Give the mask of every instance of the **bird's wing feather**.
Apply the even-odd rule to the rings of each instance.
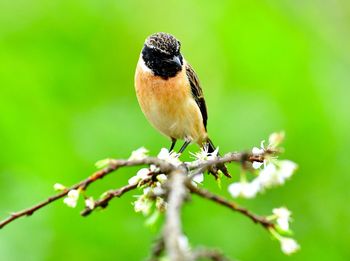
[[[208,116],[207,112],[206,103],[204,98],[202,88],[201,90],[200,83],[198,77],[192,67],[187,63],[186,64],[186,71],[187,77],[190,83],[192,95],[196,102],[201,112],[205,129],[206,129]]]

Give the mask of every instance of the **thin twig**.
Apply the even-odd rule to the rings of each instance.
[[[237,163],[252,162],[263,162],[264,160],[264,155],[260,155],[258,156],[251,153],[241,152],[230,152],[221,157],[217,157],[217,158],[205,161],[196,161],[192,163],[188,163],[187,166],[190,170],[197,170],[201,169],[202,172],[214,165],[216,165],[222,163],[239,162]],[[273,154],[273,153],[269,151],[270,152],[266,152],[266,154]]]
[[[214,194],[207,190],[206,190],[196,187],[189,182],[187,182],[187,187],[189,188],[191,192],[204,198],[208,199],[226,207],[234,211],[239,212],[251,219],[253,222],[259,224],[268,229],[270,228],[274,228],[275,225],[271,222],[269,221],[265,218],[254,214],[245,208],[241,207],[235,203],[231,202],[220,196]]]
[[[0,222],[0,229],[17,219],[24,216],[31,216],[33,213],[47,205],[67,195],[70,190],[74,189],[83,188],[87,188],[89,184],[99,179],[101,179],[108,174],[116,170],[119,167],[116,165],[111,165],[111,166],[93,173],[91,176],[86,179],[55,195],[31,207],[18,212],[12,213],[11,213],[9,217]]]
[[[94,201],[94,208],[92,209],[86,206],[84,210],[80,213],[82,217],[83,216],[87,216],[96,209],[99,208],[106,208],[108,205],[109,201],[116,197],[120,197],[125,193],[138,187],[138,184],[130,184],[117,189],[108,191],[103,198],[98,200]]]
[[[229,259],[222,254],[221,251],[214,249],[199,248],[194,250],[192,256],[192,260],[201,260],[205,258],[206,260],[208,259],[214,261],[230,261],[230,259]]]
[[[94,173],[86,179],[55,195],[33,206],[18,212],[11,213],[10,216],[0,222],[0,229],[17,219],[26,216],[31,216],[35,212],[49,204],[67,195],[70,190],[75,189],[82,189],[86,190],[89,185],[94,182],[102,178],[121,167],[128,166],[148,165],[153,164],[159,167],[165,174],[175,167],[164,160],[153,157],[149,157],[141,160],[111,160],[108,167],[105,168]]]

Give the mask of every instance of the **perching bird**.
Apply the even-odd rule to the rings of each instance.
[[[197,75],[190,65],[185,60],[180,52],[181,44],[175,37],[169,34],[160,32],[152,35],[147,38],[142,49],[137,66],[135,76],[135,87],[138,100],[143,113],[152,125],[163,134],[171,139],[172,143],[169,151],[173,151],[176,141],[179,139],[185,141],[178,153],[182,153],[191,142],[197,143],[200,147],[208,146],[208,153],[214,152],[215,148],[208,136],[207,131],[207,123],[208,117],[206,105]],[[230,176],[225,166],[220,164],[218,167],[226,176]]]

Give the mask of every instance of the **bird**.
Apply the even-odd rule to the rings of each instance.
[[[196,143],[201,147],[206,149],[208,153],[213,153],[216,149],[207,132],[207,125],[208,117],[207,108],[200,82],[198,77],[191,65],[186,61],[181,52],[181,43],[171,34],[162,32],[158,32],[151,35],[146,38],[137,63],[135,75],[135,85],[136,95],[140,106],[143,113],[152,126],[164,135],[171,139],[171,143],[169,152],[173,151],[177,140],[185,140],[178,153],[181,154],[190,143]],[[224,164],[219,164],[216,169],[209,171],[217,177],[217,169],[221,170],[226,176],[231,177]]]

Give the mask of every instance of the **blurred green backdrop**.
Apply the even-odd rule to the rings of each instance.
[[[286,205],[293,211],[295,236],[303,249],[292,257],[282,255],[278,242],[272,241],[266,232],[242,216],[197,198],[184,210],[184,226],[192,245],[206,245],[221,248],[228,256],[242,260],[350,260],[350,227],[349,188],[350,174],[348,170],[350,138],[349,104],[350,96],[350,1],[344,0],[289,1],[285,0],[227,1],[157,1],[63,0],[59,1],[29,0],[0,0],[0,189],[1,193],[0,210],[1,217],[47,197],[53,193],[52,186],[56,181],[68,185],[82,179],[95,170],[94,162],[105,157],[127,157],[131,151],[143,145],[155,155],[163,145],[169,147],[169,141],[152,129],[141,113],[134,93],[133,80],[135,66],[144,40],[149,34],[159,31],[171,32],[181,40],[183,53],[197,71],[206,95],[209,113],[209,133],[222,152],[252,148],[274,131],[285,130],[287,135],[284,157],[296,161],[301,168],[286,186],[274,189],[252,201],[240,200],[242,204],[261,214],[269,214],[273,207]],[[142,260],[148,253],[152,240],[157,234],[157,230],[144,227],[144,217],[134,213],[131,204],[132,194],[111,203],[109,210],[97,212],[87,218],[79,217],[79,209],[69,209],[60,201],[36,213],[33,217],[19,220],[0,231],[0,260]],[[122,185],[137,169],[129,169],[116,173],[91,187],[90,193],[96,196],[105,190]],[[218,191],[212,179],[207,177],[206,186]],[[229,196],[224,189],[221,194]],[[190,150],[198,150],[193,145]]]

